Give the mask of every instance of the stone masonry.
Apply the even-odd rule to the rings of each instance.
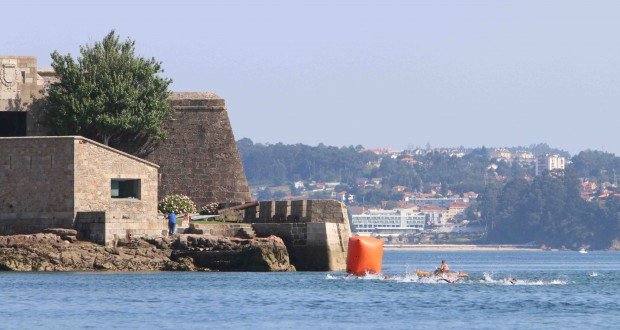
[[[160,165],[159,199],[174,193],[189,195],[199,208],[210,202],[242,202],[250,200],[250,193],[236,145],[224,100],[215,94],[206,92],[171,93],[170,104],[174,111],[173,119],[166,123],[169,139],[159,144],[145,159]],[[52,69],[37,69],[37,58],[32,56],[0,56],[0,112],[23,112],[27,114],[27,136],[48,135],[49,131],[43,124],[41,115],[43,106],[40,101],[45,96],[48,86],[58,79]]]
[[[53,139],[0,138],[0,231],[1,235],[36,232],[47,227],[58,227],[71,228],[75,209],[73,196],[75,175],[73,138]]]
[[[161,176],[159,190],[159,198],[171,194],[186,194],[196,203],[198,208],[212,202],[244,202],[250,200],[249,189],[228,116],[224,100],[214,93],[173,93],[169,99],[174,111],[174,118],[167,123],[169,138],[158,146],[146,159],[160,165]]]
[[[157,219],[157,186],[158,166],[141,159],[82,137],[67,136],[69,137],[30,137],[0,138],[0,235],[24,233],[35,233],[49,227],[70,228],[76,227],[84,238],[100,243],[109,243],[115,238],[123,238],[129,235],[146,236],[159,236],[166,227],[165,221]],[[133,179],[139,182],[138,198],[111,198],[111,183],[112,179]]]
[[[39,135],[45,133],[45,129],[40,122],[40,115],[41,109],[38,101],[45,95],[47,87],[56,79],[52,69],[39,69],[37,66],[37,58],[32,56],[0,56],[0,111],[23,112],[27,113],[27,135]]]
[[[265,236],[274,235],[282,238],[289,251],[291,262],[298,270],[313,271],[333,271],[344,270],[346,266],[347,245],[350,232],[347,209],[345,205],[335,200],[302,200],[298,201],[268,201],[260,202],[258,206],[254,206],[246,209],[243,222],[251,223],[257,236]]]

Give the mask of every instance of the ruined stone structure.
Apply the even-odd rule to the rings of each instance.
[[[229,120],[224,100],[213,93],[172,93],[170,103],[174,111],[174,118],[165,124],[169,134],[169,139],[161,143],[145,159],[161,166],[160,171],[159,200],[166,195],[176,193],[188,195],[200,207],[210,202],[242,202],[250,200],[249,189]],[[21,56],[0,56],[0,136],[40,136],[50,134],[41,121],[42,106],[40,100],[45,95],[47,87],[57,79],[52,69],[37,69],[37,57]]]
[[[274,235],[282,238],[289,252],[291,262],[297,270],[314,271],[337,271],[346,269],[347,244],[350,232],[347,209],[345,205],[335,200],[302,200],[298,201],[270,201],[260,202],[258,206],[247,208],[242,221],[251,224],[257,236],[265,236]]]
[[[189,196],[199,208],[209,203],[226,201],[243,202],[250,200],[249,189],[228,116],[225,101],[214,93],[172,93],[170,103],[174,111],[173,119],[165,123],[169,138],[158,145],[156,149],[145,158],[160,165],[161,176],[159,190],[160,197],[172,194],[184,194]]]
[[[55,78],[51,69],[38,69],[36,57],[28,56],[0,56],[0,136],[16,136],[39,135],[44,132],[44,128],[39,124],[40,109],[37,103],[45,93],[46,89]]]
[[[99,243],[109,243],[115,238],[123,238],[129,235],[144,236],[159,236],[166,227],[165,221],[157,218],[157,186],[158,166],[154,164],[82,137],[0,137],[0,235],[41,232],[44,228],[76,228],[83,238]]]

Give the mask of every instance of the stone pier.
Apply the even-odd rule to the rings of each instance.
[[[350,232],[347,209],[345,205],[335,200],[301,200],[299,201],[264,201],[255,206],[246,209],[243,222],[251,223],[257,236],[265,236],[274,235],[282,238],[289,251],[291,262],[297,270],[306,271],[337,271],[346,269],[347,244]]]

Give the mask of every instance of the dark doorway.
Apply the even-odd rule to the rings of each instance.
[[[15,112],[17,111],[0,111],[0,137],[25,136],[27,135],[27,130],[26,117],[27,113],[24,111]]]

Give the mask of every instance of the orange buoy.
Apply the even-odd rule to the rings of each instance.
[[[382,240],[373,237],[358,236],[354,237],[350,237],[348,244],[347,264],[346,271],[351,274],[359,276],[363,276],[367,273],[372,273],[377,274],[381,272],[383,249],[383,244]]]

